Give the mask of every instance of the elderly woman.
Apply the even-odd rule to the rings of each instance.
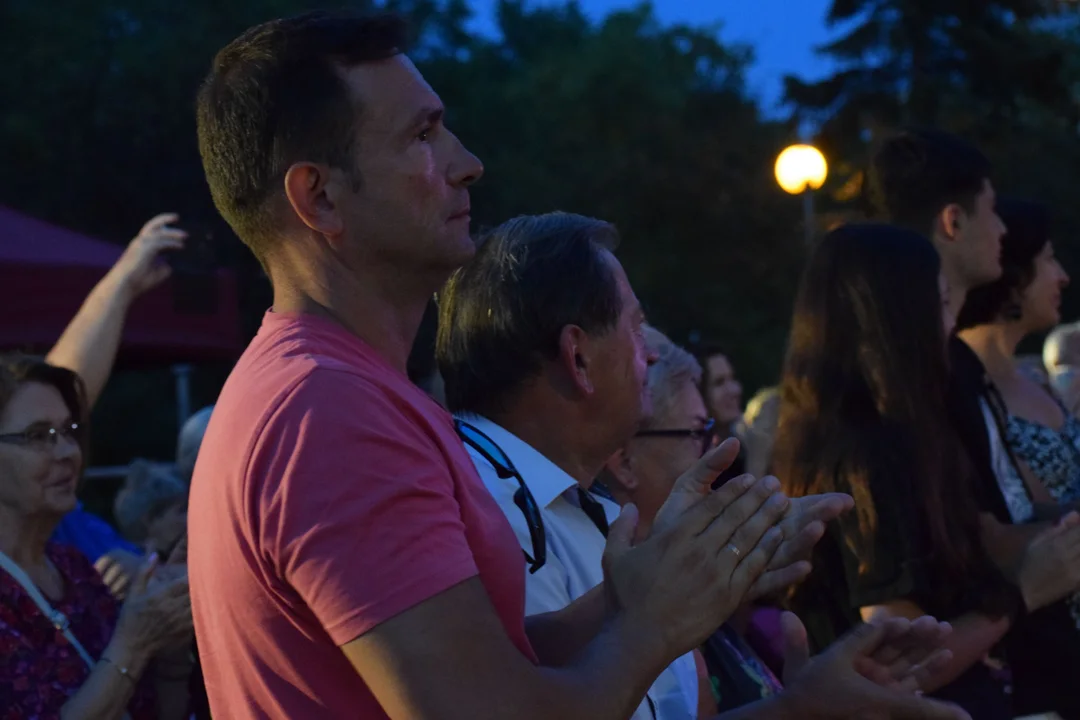
[[[155,555],[141,570],[120,608],[83,554],[48,540],[60,519],[75,506],[77,486],[83,462],[84,393],[77,375],[34,358],[0,355],[0,713],[3,717],[113,720],[123,718],[182,717],[186,712],[187,670],[151,661],[161,654],[187,654],[191,637],[191,619],[186,574],[174,567],[169,574],[154,573]]]
[[[124,486],[117,495],[114,504],[114,516],[126,539],[166,556],[174,549],[185,533],[187,513],[187,487],[173,467],[165,463],[155,463],[142,459],[131,462]]]
[[[701,647],[709,680],[702,684],[714,693],[712,709],[722,712],[716,720],[791,717],[842,718],[867,716],[880,717],[950,716],[940,705],[903,695],[921,683],[932,681],[944,657],[927,658],[948,631],[929,617],[909,625],[903,621],[893,627],[896,637],[872,647],[867,643],[853,650],[854,635],[842,639],[811,660],[806,659],[806,633],[798,618],[788,612],[782,621],[787,660],[783,681],[774,676],[730,625],[724,625]],[[649,368],[647,382],[653,401],[653,411],[638,435],[609,460],[600,479],[620,504],[634,503],[639,513],[639,528],[647,530],[678,479],[712,445],[711,422],[699,386],[702,370],[695,358],[652,327],[646,330],[646,342],[657,351],[658,361]],[[831,495],[814,501],[850,506],[850,497]],[[907,673],[913,665],[919,668],[917,678]]]

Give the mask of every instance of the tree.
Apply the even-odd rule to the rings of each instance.
[[[492,39],[470,33],[466,0],[389,0],[384,6],[405,13],[412,21],[417,43],[411,54],[447,105],[449,125],[486,164],[486,174],[472,195],[477,230],[516,215],[565,209],[614,221],[624,237],[619,253],[654,323],[682,341],[693,331],[728,346],[749,386],[775,381],[780,365],[793,291],[802,258],[798,202],[776,189],[770,170],[777,151],[793,138],[790,124],[765,122],[743,90],[743,74],[752,57],[748,49],[720,44],[715,27],[661,26],[647,4],[592,23],[575,3],[533,6],[519,0],[498,3],[500,37]],[[0,3],[0,105],[6,109],[0,123],[0,203],[120,243],[156,211],[177,210],[188,228],[213,233],[219,261],[240,273],[248,331],[252,333],[268,304],[267,287],[255,262],[217,217],[206,189],[195,141],[192,99],[216,52],[250,24],[325,4],[310,0],[200,0],[180,4],[159,0],[55,0],[49,3],[20,1]],[[109,388],[96,416],[95,463],[124,462],[134,454],[168,458],[176,433],[168,372],[134,374]],[[199,403],[215,397],[222,368],[196,375]],[[377,4],[358,0],[350,5],[364,10]]]

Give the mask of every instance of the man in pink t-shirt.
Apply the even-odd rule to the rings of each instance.
[[[521,581],[522,554],[512,532],[486,489],[474,480],[474,468],[454,430],[450,416],[364,342],[333,321],[314,316],[268,312],[261,329],[227,382],[200,452],[191,501],[192,584],[215,592],[194,594],[206,680],[215,713],[238,718],[251,704],[265,711],[271,697],[276,715],[292,718],[309,717],[315,709],[330,716],[377,717],[380,708],[339,647],[425,599],[478,575],[509,638],[525,657],[534,658],[524,630],[524,587]],[[239,655],[257,658],[257,664],[223,661]]]
[[[189,565],[196,632],[212,713],[219,718],[481,718],[615,720],[630,716],[661,669],[695,646],[730,615],[752,585],[771,578],[778,588],[806,569],[780,562],[782,535],[773,527],[789,504],[771,483],[746,478],[709,491],[728,454],[712,453],[678,482],[649,539],[631,549],[636,515],[627,511],[609,528],[606,583],[562,611],[523,619],[525,561],[512,531],[477,477],[446,413],[406,381],[405,366],[428,299],[475,251],[469,232],[469,186],[483,172],[479,162],[442,123],[443,105],[402,52],[405,33],[401,21],[317,12],[253,27],[219,53],[198,96],[198,141],[209,186],[218,210],[265,267],[274,289],[274,307],[223,389],[195,469],[189,512]]]

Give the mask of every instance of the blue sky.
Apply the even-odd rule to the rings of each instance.
[[[767,112],[775,111],[781,92],[781,79],[786,74],[794,74],[807,79],[816,79],[828,74],[831,68],[828,62],[815,54],[813,48],[827,41],[832,35],[824,22],[831,0],[654,0],[653,4],[657,15],[664,22],[686,22],[696,24],[719,24],[721,40],[747,43],[755,47],[756,61],[748,77],[749,89]],[[637,5],[636,0],[579,0],[582,7],[594,18],[599,19],[612,10]],[[476,16],[475,23],[478,29],[493,30],[493,16],[494,0],[472,0]]]

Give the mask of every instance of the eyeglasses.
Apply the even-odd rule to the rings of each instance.
[[[657,429],[643,430],[636,433],[635,437],[658,437],[681,438],[690,438],[701,442],[701,454],[704,455],[713,445],[715,438],[715,429],[716,423],[714,419],[708,418],[702,428],[692,429]]]
[[[500,479],[515,478],[519,486],[513,497],[513,501],[525,517],[529,531],[533,551],[532,555],[523,550],[530,572],[535,574],[546,562],[546,534],[540,509],[520,474],[502,449],[487,435],[473,426],[456,418],[454,422],[456,431],[463,441],[483,456],[486,461],[491,464]]]
[[[56,446],[61,437],[80,445],[83,435],[83,429],[81,425],[75,422],[57,427],[46,424],[33,425],[21,432],[15,433],[0,434],[0,442],[22,445],[44,450],[50,450]]]

